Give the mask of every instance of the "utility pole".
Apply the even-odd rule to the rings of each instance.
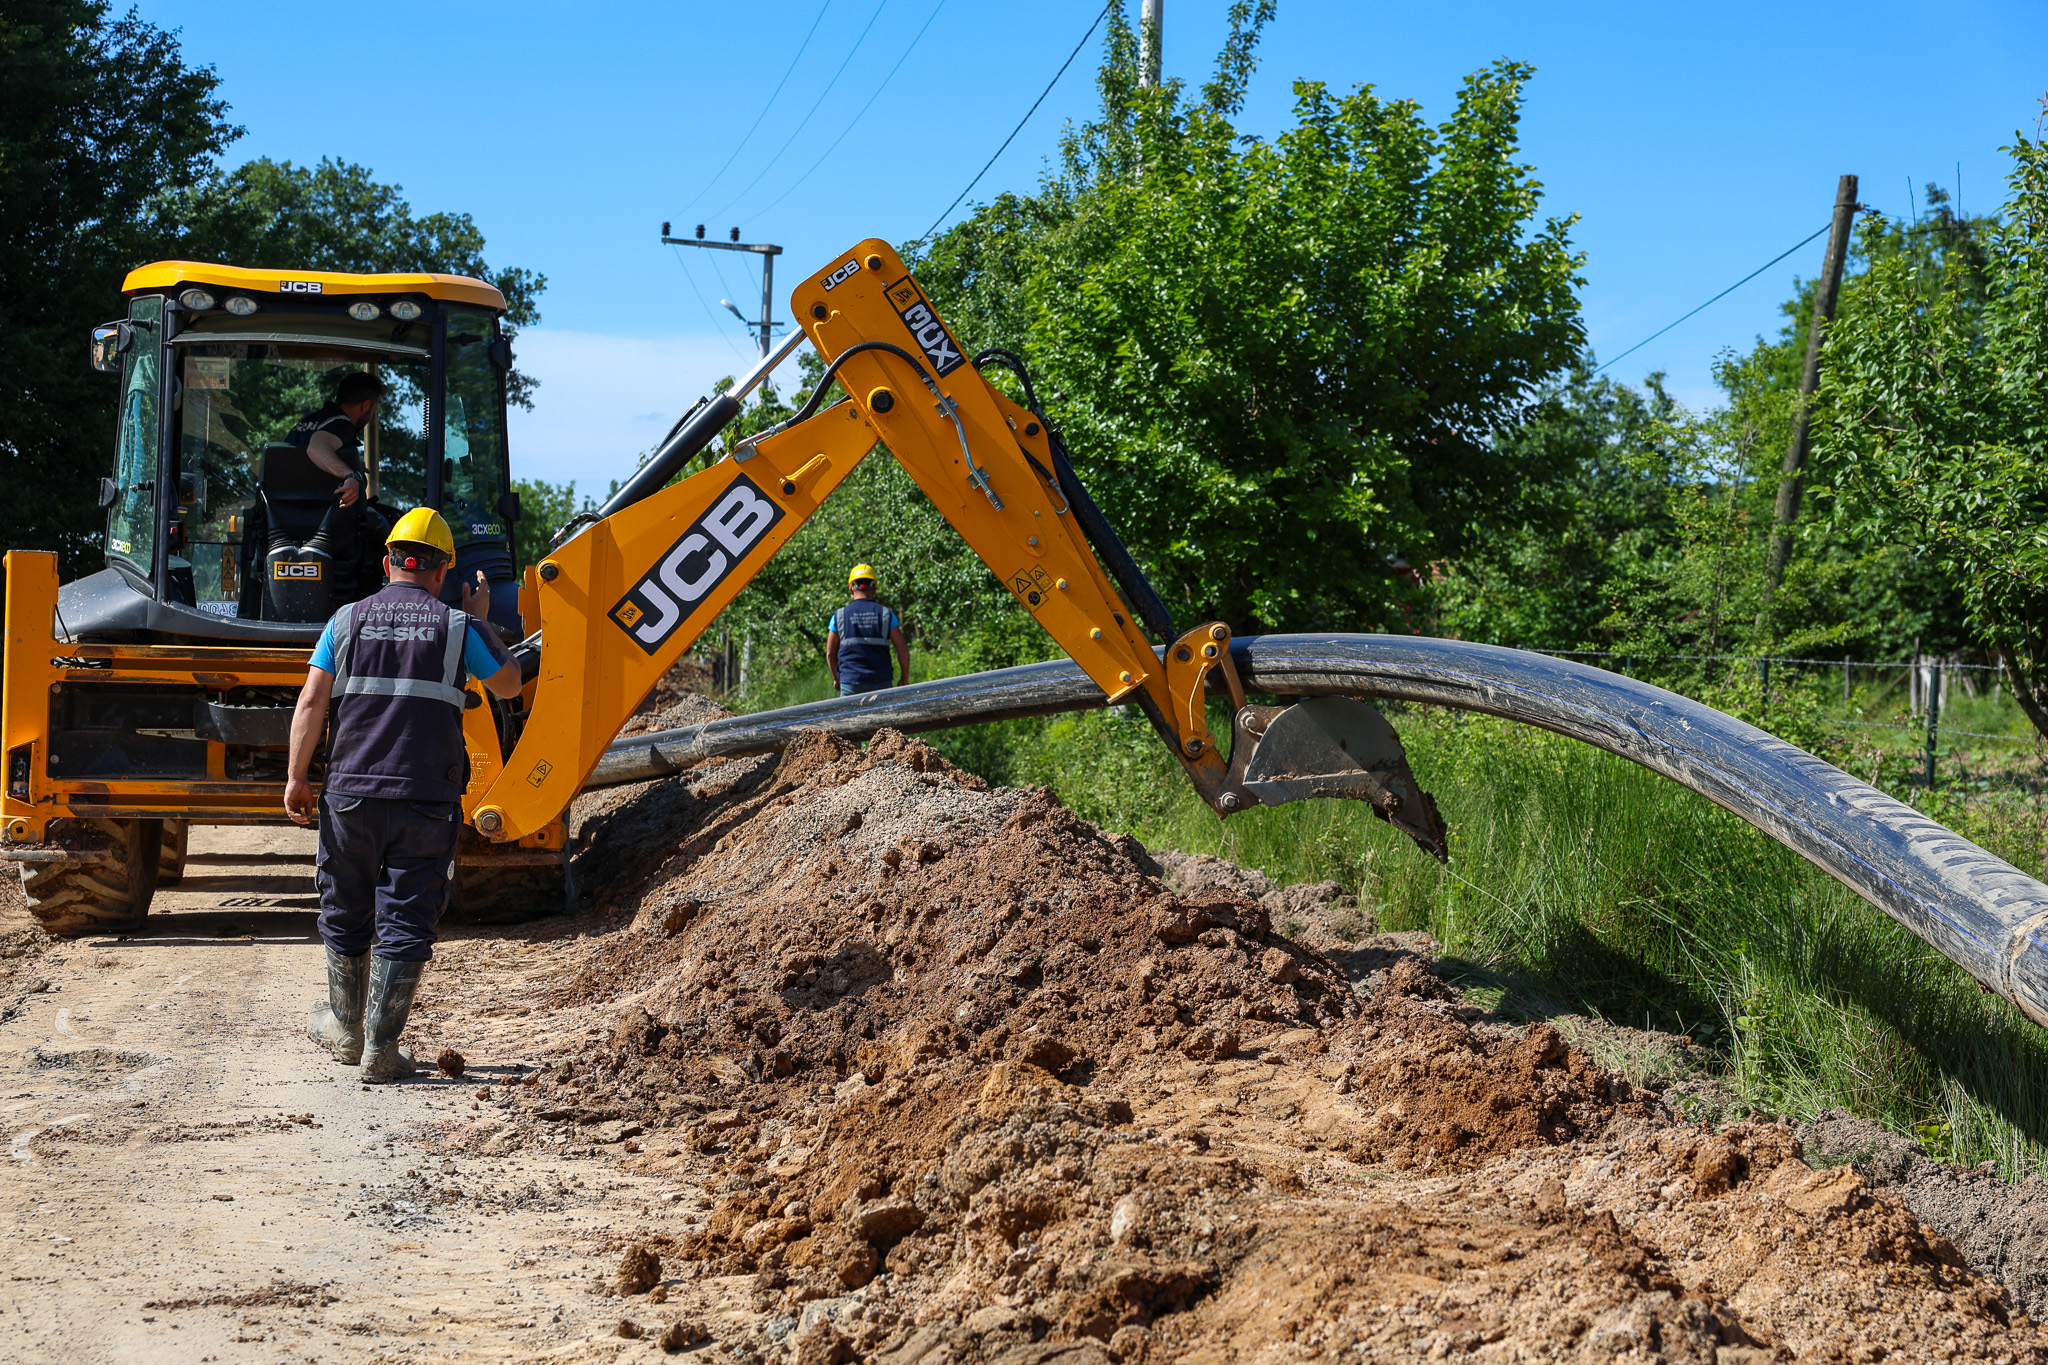
[[[1163,0],[1142,0],[1139,84],[1141,88],[1155,88],[1161,83],[1162,55]]]
[[[740,242],[740,230],[736,227],[730,228],[730,241],[706,240],[704,224],[695,225],[695,238],[683,238],[670,235],[671,223],[663,222],[661,240],[663,244],[698,247],[756,253],[762,257],[762,285],[760,318],[758,322],[747,322],[742,315],[741,321],[756,335],[760,354],[764,359],[770,354],[772,329],[785,325],[772,320],[773,289],[772,285],[773,259],[784,251],[780,245],[747,243]]]
[[[1841,175],[1821,277],[1817,289],[1800,383],[1800,393],[1791,439],[1782,463],[1782,477],[1776,500],[1774,528],[1768,551],[1768,591],[1774,593],[1782,581],[1803,496],[1804,470],[1808,451],[1812,397],[1817,387],[1824,332],[1834,317],[1855,212],[1860,206],[1857,201],[1858,176]]]

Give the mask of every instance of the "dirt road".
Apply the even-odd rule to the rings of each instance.
[[[593,1161],[525,1150],[502,1159],[430,1156],[444,1129],[477,1112],[475,1093],[532,1061],[514,1054],[471,1056],[466,1074],[374,1090],[304,1040],[303,1019],[323,976],[313,926],[310,836],[293,830],[200,828],[185,883],[159,892],[144,935],[62,942],[36,960],[18,961],[0,1032],[0,1103],[7,1153],[0,1189],[6,1288],[0,1359],[43,1362],[367,1360],[408,1352],[429,1359],[603,1358],[646,1345],[616,1338],[617,1307],[589,1288],[617,1259],[585,1256],[623,1212],[638,1230],[689,1215],[679,1201],[643,1215],[649,1201],[670,1190]]]

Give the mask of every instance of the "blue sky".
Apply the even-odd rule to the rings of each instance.
[[[662,220],[780,243],[777,317],[793,284],[853,240],[920,236],[994,151],[1099,13],[1099,0],[1042,0],[1030,6],[947,0],[758,0],[757,4],[551,5],[436,0],[327,6],[140,0],[145,19],[180,31],[188,58],[216,66],[244,136],[227,160],[348,158],[403,186],[416,211],[470,211],[486,235],[490,259],[544,272],[543,323],[522,336],[519,363],[542,380],[535,412],[515,418],[514,461],[523,474],[603,488],[716,378],[745,367],[753,345],[718,300],[756,309],[760,282],[751,257],[660,246]],[[1863,201],[1897,215],[1930,179],[1961,193],[1966,210],[1996,206],[2013,130],[2031,131],[2048,78],[2048,11],[2036,0],[1952,0],[1940,6],[1871,0],[1856,6],[1730,1],[1709,6],[1440,0],[1432,5],[1279,0],[1240,126],[1267,136],[1287,126],[1297,77],[1415,99],[1440,122],[1467,73],[1504,56],[1536,65],[1525,108],[1524,153],[1546,186],[1548,212],[1581,215],[1572,238],[1585,255],[1584,322],[1602,358],[1620,353],[1826,223],[1839,173],[1859,173]],[[1710,403],[1713,354],[1773,330],[1794,277],[1818,272],[1820,241],[1621,363],[1612,372],[1632,381],[1660,369],[1683,399]],[[1035,184],[1065,122],[1092,111],[1100,31],[969,199]],[[1165,71],[1199,85],[1225,33],[1228,0],[1166,0]]]

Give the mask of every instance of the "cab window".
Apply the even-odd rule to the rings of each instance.
[[[501,372],[490,356],[496,328],[490,315],[456,310],[448,314],[446,359],[447,395],[445,414],[443,510],[458,545],[483,540],[507,541],[510,537],[499,506],[506,491],[507,464]]]
[[[146,579],[152,577],[155,540],[155,488],[157,476],[163,301],[158,295],[134,299],[129,317],[135,323],[133,340],[123,358],[114,500],[110,505],[106,544],[109,562],[119,562]]]

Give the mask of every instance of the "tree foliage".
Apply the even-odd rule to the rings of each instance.
[[[1569,365],[1581,346],[1568,219],[1537,218],[1542,186],[1515,156],[1525,66],[1502,62],[1468,79],[1451,118],[1432,128],[1412,101],[1385,100],[1365,86],[1339,98],[1316,82],[1298,82],[1294,124],[1269,143],[1232,125],[1266,7],[1240,3],[1214,78],[1190,101],[1179,84],[1138,88],[1136,35],[1114,14],[1100,83],[1102,114],[1066,139],[1059,169],[1036,196],[1004,196],[925,248],[919,273],[969,344],[1001,344],[1024,353],[1095,494],[1179,612],[1228,618],[1242,629],[1400,625],[1398,562],[1455,553],[1505,518],[1541,469],[1509,459],[1491,433],[1525,415],[1542,383]]]
[[[229,123],[213,69],[187,64],[173,36],[129,14],[115,19],[104,0],[11,0],[0,16],[0,470],[11,497],[9,546],[59,551],[68,574],[90,566],[99,519],[94,489],[112,452],[114,397],[104,378],[88,368],[87,341],[91,325],[125,313],[118,285],[127,270],[156,255],[155,199],[165,188],[197,184],[215,156],[241,132]]]
[[[2015,133],[2006,212],[1971,255],[1957,253],[1936,273],[1909,254],[1876,252],[1856,311],[1841,318],[1828,339],[1823,388],[1826,405],[1814,447],[1835,527],[1862,543],[1906,545],[1938,565],[1961,594],[1971,624],[2006,660],[2015,688],[2037,728],[2048,735],[2048,143]],[[1866,227],[1866,241],[1882,240],[1887,224]]]
[[[312,168],[261,158],[163,194],[156,202],[154,224],[162,251],[180,258],[206,260],[252,268],[289,268],[369,273],[425,271],[459,274],[488,281],[506,297],[506,331],[539,321],[538,299],[547,277],[518,267],[494,267],[486,260],[484,235],[468,213],[414,214],[400,186],[381,183],[363,166],[328,157]],[[510,400],[530,409],[535,380],[515,370],[507,379]]]

